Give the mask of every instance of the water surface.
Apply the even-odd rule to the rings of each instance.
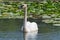
[[[22,24],[23,26],[23,20],[21,19],[11,19],[13,20],[7,19],[0,19],[0,40],[25,40],[23,39],[28,40],[60,40],[60,27],[55,27],[51,24],[47,24],[42,22],[38,20],[31,20],[29,21],[34,21],[38,23],[39,31],[37,32],[29,33],[25,33],[21,32],[21,29],[20,31]]]

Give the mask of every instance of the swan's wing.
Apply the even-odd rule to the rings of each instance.
[[[30,28],[30,22],[28,20],[26,27],[27,31],[30,32],[31,31]]]
[[[38,30],[38,26],[36,22],[32,22],[31,25],[33,30]]]
[[[34,22],[30,23],[32,22],[27,22],[27,24],[25,28],[27,32],[36,31],[38,30],[38,27],[37,23]],[[23,25],[21,29],[23,32]]]

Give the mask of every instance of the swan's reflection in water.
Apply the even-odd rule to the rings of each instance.
[[[32,33],[28,32],[30,33],[24,33],[24,40],[36,40],[38,32],[30,32]]]

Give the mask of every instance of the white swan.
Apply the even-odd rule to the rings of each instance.
[[[27,4],[24,4],[21,6],[24,10],[24,26],[22,26],[22,31],[25,32],[31,32],[38,31],[38,26],[36,22],[31,22],[27,21]]]

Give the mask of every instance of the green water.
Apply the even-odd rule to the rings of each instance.
[[[23,24],[23,19],[0,19],[0,31],[8,31],[6,32],[13,31],[20,31],[21,28]],[[47,24],[42,22],[41,20],[37,19],[27,19],[32,22],[33,22],[33,21],[37,23],[38,24],[39,32],[44,33],[48,32],[59,31],[60,29],[60,27],[55,27],[51,24]]]
[[[20,30],[23,24],[23,19],[0,19],[0,40],[24,40],[24,37],[25,39],[26,40],[60,40],[60,27],[54,26],[52,24],[48,24],[44,23],[39,19],[27,19],[32,22],[33,22],[33,21],[37,23],[38,25],[39,31],[36,33],[28,33],[24,35],[26,36],[24,36],[23,32],[20,31],[22,30]]]
[[[0,31],[19,31],[20,30],[20,26],[21,26],[23,22],[21,18],[21,20],[17,19],[0,19]]]

